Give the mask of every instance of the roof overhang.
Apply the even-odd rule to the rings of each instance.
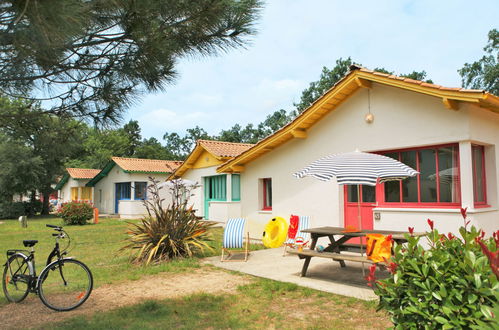
[[[68,182],[70,175],[67,173],[65,173],[61,179],[56,185],[54,189],[57,190],[61,190],[64,185]]]
[[[221,157],[216,155],[211,152],[200,143],[198,140],[194,148],[183,163],[172,173],[170,175],[166,180],[170,180],[176,177],[181,177],[185,172],[194,167],[194,165],[198,159],[204,152],[208,152],[212,156],[218,160],[224,162],[229,159],[232,159],[229,157]]]
[[[461,88],[449,88],[382,73],[369,71],[353,65],[350,72],[292,121],[273,134],[259,141],[256,145],[218,167],[216,172],[236,173],[244,171],[246,164],[292,139],[307,139],[307,130],[336,108],[359,89],[372,88],[373,82],[440,98],[447,109],[458,110],[462,102],[470,103],[499,114],[499,97],[481,90],[465,90]]]
[[[88,187],[93,187],[102,179],[107,176],[112,169],[116,164],[113,160],[110,160],[100,172],[85,185]]]

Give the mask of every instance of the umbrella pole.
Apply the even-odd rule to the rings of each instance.
[[[360,191],[361,187],[358,183],[357,185],[357,189],[358,213],[357,219],[358,217],[359,230],[362,231],[362,227],[361,204],[361,196]],[[363,257],[363,244],[362,237],[359,237],[360,241],[360,248],[361,254]],[[361,263],[362,267],[363,276],[365,276],[364,262],[363,264],[363,262]]]

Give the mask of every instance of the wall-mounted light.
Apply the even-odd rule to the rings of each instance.
[[[364,118],[366,123],[371,124],[374,120],[374,116],[371,112],[370,92],[370,89],[367,90],[368,94],[368,112],[365,116],[365,118]]]

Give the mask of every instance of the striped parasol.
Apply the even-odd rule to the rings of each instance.
[[[379,178],[380,183],[388,181],[399,180],[414,176],[418,174],[414,169],[392,158],[381,155],[356,151],[352,152],[329,155],[315,161],[300,171],[293,174],[296,178],[302,178],[308,176],[316,178],[323,181],[329,181],[335,176],[339,185],[366,185],[375,186]]]

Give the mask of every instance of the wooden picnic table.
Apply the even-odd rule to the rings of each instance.
[[[301,274],[301,276],[305,276],[312,257],[330,258],[340,263],[341,267],[345,267],[345,260],[356,262],[375,263],[363,255],[353,255],[341,254],[342,251],[346,251],[354,249],[360,251],[365,250],[365,244],[347,243],[349,240],[360,237],[364,237],[368,234],[373,234],[392,235],[392,239],[398,243],[402,243],[406,242],[404,235],[409,232],[397,231],[375,230],[364,230],[352,232],[340,227],[320,227],[302,230],[302,232],[307,232],[311,234],[311,242],[310,249],[303,249],[302,251],[294,250],[287,251],[291,254],[298,255],[300,259],[305,259]],[[323,252],[314,251],[318,240],[320,237],[328,237],[330,241],[329,246],[325,248]],[[426,233],[413,233],[413,236],[422,236]]]

